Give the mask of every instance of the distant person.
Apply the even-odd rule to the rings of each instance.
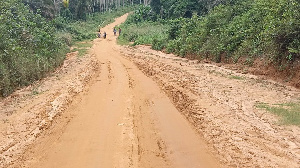
[[[117,32],[115,27],[113,30],[114,36],[116,36],[116,32]]]
[[[97,33],[97,37],[100,38],[101,38],[101,32],[100,27]]]
[[[105,31],[103,34],[103,37],[105,40],[107,35]]]
[[[121,34],[121,28],[119,28],[119,37]]]

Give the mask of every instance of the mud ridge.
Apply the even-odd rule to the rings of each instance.
[[[125,47],[122,51],[126,58],[132,61],[148,76],[155,80],[169,97],[177,108],[190,122],[194,127],[216,151],[222,163],[230,167],[298,167],[300,162],[300,133],[299,127],[293,126],[284,126],[278,125],[278,118],[262,110],[255,108],[257,102],[279,103],[279,101],[293,101],[300,97],[299,90],[284,86],[275,82],[271,82],[259,80],[255,76],[236,73],[236,72],[211,65],[196,63],[170,55],[140,47],[135,48]],[[242,76],[241,80],[235,80],[231,78],[232,74]]]

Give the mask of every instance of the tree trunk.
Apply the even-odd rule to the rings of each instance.
[[[108,11],[108,0],[104,0],[106,1],[106,11]]]

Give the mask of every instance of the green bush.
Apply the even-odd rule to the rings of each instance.
[[[300,6],[298,1],[294,0],[272,0],[267,2],[262,0],[257,0],[253,1],[247,0],[245,1],[237,1],[234,3],[230,3],[218,5],[204,16],[199,16],[195,15],[189,19],[180,18],[171,21],[171,26],[168,38],[167,51],[172,52],[184,56],[189,54],[202,55],[211,55],[213,60],[217,62],[221,61],[221,56],[225,56],[225,58],[230,59],[236,62],[241,56],[253,58],[258,57],[265,57],[272,62],[281,64],[282,62],[292,61],[300,57],[300,45],[299,41],[300,37]]]
[[[62,63],[66,49],[65,45],[55,35],[56,30],[54,26],[40,15],[32,13],[27,7],[22,4],[20,0],[2,0],[0,8],[0,36],[1,40],[0,45],[0,95],[4,96],[8,95],[17,88],[23,86],[30,84],[32,81],[37,80],[44,76],[47,73]]]
[[[152,42],[152,49],[157,50],[161,50],[165,48],[166,48],[166,39],[162,37],[161,38],[157,37],[153,39]]]

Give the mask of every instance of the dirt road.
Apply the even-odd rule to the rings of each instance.
[[[230,70],[223,67],[177,57],[173,55],[152,50],[147,46],[128,47],[115,45],[117,36],[113,36],[113,27],[125,21],[127,15],[123,15],[112,24],[100,30],[108,32],[107,39],[96,39],[90,53],[85,57],[77,57],[75,53],[69,54],[63,66],[59,69],[53,75],[34,85],[16,92],[11,96],[0,101],[0,135],[0,167],[59,168],[130,167],[148,168],[153,167],[173,168],[250,167],[265,167],[298,168],[300,164],[300,128],[296,126],[289,126],[281,125],[278,117],[262,109],[255,108],[258,103],[278,104],[288,102],[299,102],[300,90],[259,77]]]
[[[116,38],[112,32],[114,26],[124,21],[127,16],[123,16],[101,30],[108,33],[107,39],[97,39],[92,49],[101,65],[100,74],[91,86],[88,92],[81,97],[81,101],[72,104],[69,110],[74,116],[60,135],[54,134],[47,137],[48,141],[44,141],[35,151],[34,155],[35,159],[31,160],[30,167],[38,167],[49,168],[58,167],[62,168],[115,167],[121,168],[138,167],[146,168],[151,167],[219,167],[218,161],[214,158],[204,142],[201,138],[175,107],[154,81],[144,75],[133,63],[122,57],[119,51],[116,47]]]

